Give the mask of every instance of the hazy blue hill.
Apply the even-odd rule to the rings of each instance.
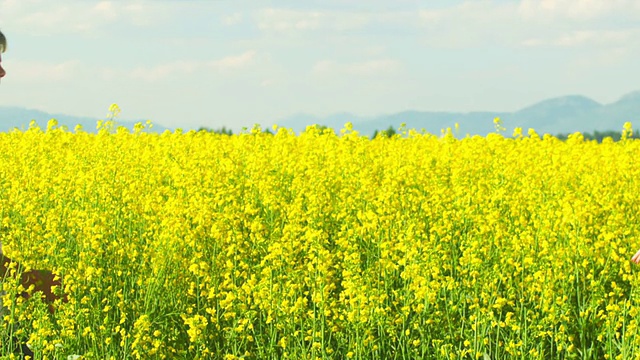
[[[603,128],[613,124],[617,125],[629,121],[633,123],[637,129],[640,127],[640,91],[636,91],[627,94],[614,103],[609,104],[604,107],[603,112],[598,114],[598,118],[600,121],[598,125]],[[618,126],[614,129],[618,130]]]
[[[509,117],[514,123],[523,128],[533,128],[540,132],[550,132],[554,133],[569,132],[574,132],[576,128],[585,129],[590,129],[595,126],[592,115],[598,109],[603,106],[595,101],[586,97],[577,95],[570,95],[546,100],[525,108],[514,113]]]
[[[634,91],[623,96],[616,102],[603,105],[585,96],[573,95],[558,97],[542,101],[514,112],[451,112],[405,111],[383,115],[367,117],[345,112],[323,117],[306,114],[299,114],[261,125],[265,128],[274,123],[287,128],[291,128],[297,132],[303,131],[306,127],[313,124],[324,125],[339,131],[348,122],[353,123],[354,129],[365,135],[371,135],[377,130],[385,130],[391,126],[397,129],[404,122],[408,128],[423,129],[429,133],[440,134],[442,129],[453,128],[457,122],[459,127],[458,135],[484,135],[495,131],[493,119],[500,116],[506,129],[505,134],[510,135],[515,127],[522,127],[525,132],[531,127],[541,134],[548,133],[556,135],[564,133],[621,130],[624,123],[630,120],[636,128],[640,128],[640,91]],[[50,114],[42,111],[13,107],[0,107],[0,131],[7,131],[14,128],[28,129],[29,122],[33,119],[44,129],[51,118],[56,118],[60,125],[65,125],[72,131],[76,124],[81,124],[87,132],[95,131],[97,118],[79,117],[60,114]],[[119,121],[121,125],[132,128],[136,121]],[[161,132],[167,128],[155,124],[152,131]]]
[[[23,130],[28,129],[31,120],[35,120],[40,127],[46,129],[49,119],[56,119],[60,126],[67,126],[71,132],[78,124],[83,126],[84,131],[89,132],[95,132],[98,119],[89,117],[83,117],[61,114],[51,114],[43,111],[18,107],[0,107],[0,131],[5,132],[17,128]],[[146,123],[141,120],[139,121],[118,121],[119,125],[132,129],[136,122]],[[154,123],[152,131],[157,132],[163,132],[166,128]]]
[[[413,128],[419,130],[424,130],[429,133],[440,134],[443,129],[451,128],[455,132],[455,123],[459,124],[459,131],[460,135],[471,134],[478,134],[485,135],[494,130],[493,118],[504,116],[504,113],[490,112],[455,113],[449,112],[431,112],[408,111],[404,112],[376,118],[364,124],[362,132],[366,134],[370,134],[377,129],[385,129],[391,126],[398,128],[402,123],[406,124],[407,128]]]
[[[304,119],[296,116],[288,118],[278,124],[299,131],[314,123],[340,129],[348,120],[354,124],[354,128],[364,135],[371,135],[376,130],[384,130],[391,126],[397,129],[404,122],[408,128],[423,129],[432,134],[440,134],[441,130],[449,127],[454,129],[455,123],[459,124],[459,135],[484,135],[495,131],[493,119],[500,116],[506,129],[505,133],[510,135],[515,127],[522,127],[525,132],[531,127],[540,134],[549,133],[554,135],[564,133],[621,130],[624,122],[630,121],[640,128],[640,91],[635,91],[624,96],[612,104],[603,105],[587,97],[579,95],[563,96],[542,101],[514,112],[471,112],[467,113],[447,112],[406,111],[385,115],[364,118],[349,114],[337,114],[327,118],[313,117]]]
[[[564,118],[571,117],[602,107],[601,104],[589,98],[578,95],[569,95],[545,100],[515,112],[514,115],[521,117],[541,118],[562,117]]]
[[[616,102],[612,104],[622,103],[626,103],[635,102],[636,104],[640,103],[640,90],[636,90],[629,93],[621,97],[621,98]]]

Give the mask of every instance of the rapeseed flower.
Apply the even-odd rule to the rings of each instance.
[[[63,128],[51,121],[44,130],[33,124],[26,130],[0,134],[0,238],[5,252],[28,268],[50,268],[60,275],[70,302],[58,304],[56,314],[48,314],[35,299],[23,300],[14,296],[24,290],[11,281],[3,281],[4,320],[0,334],[29,342],[44,359],[81,354],[87,358],[154,357],[161,358],[389,358],[529,357],[537,359],[568,358],[591,351],[593,358],[629,357],[640,349],[637,271],[627,260],[638,247],[640,172],[640,141],[629,136],[618,142],[594,143],[575,133],[566,141],[517,128],[512,139],[498,134],[457,139],[451,131],[440,137],[409,130],[390,138],[361,136],[349,124],[339,133],[314,127],[299,135],[281,127],[268,134],[258,127],[234,137],[202,132],[147,133],[139,125],[133,133],[116,126],[119,109],[115,105],[97,135]],[[496,118],[496,129],[503,133],[502,122]]]

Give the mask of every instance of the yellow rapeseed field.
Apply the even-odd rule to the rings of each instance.
[[[6,254],[29,268],[50,269],[61,276],[69,299],[51,316],[39,300],[16,298],[16,281],[3,281],[7,311],[0,326],[2,358],[10,358],[11,336],[29,343],[38,358],[63,359],[76,354],[85,359],[493,359],[640,359],[638,270],[628,261],[640,244],[640,141],[630,138],[598,144],[574,133],[566,142],[532,132],[457,139],[449,132],[440,137],[407,130],[393,137],[369,139],[347,127],[339,133],[312,127],[300,135],[281,128],[270,135],[258,129],[234,136],[178,131],[160,134],[111,128],[106,122],[97,134],[58,128],[53,120],[47,129],[36,128],[0,134],[0,237]]]

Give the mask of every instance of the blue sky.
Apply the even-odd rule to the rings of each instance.
[[[457,111],[489,110],[512,111],[549,97],[571,94],[583,94],[603,103],[613,102],[625,93],[640,89],[640,0],[555,0],[487,1],[325,0],[321,1],[163,0],[98,1],[82,0],[0,0],[0,27],[9,40],[8,49],[2,58],[7,74],[0,85],[0,106],[19,106],[72,115],[104,117],[111,102],[120,104],[124,119],[146,119],[170,127],[226,126],[236,129],[258,123],[269,125],[278,119],[302,112],[322,116],[340,112],[374,115],[410,110]]]

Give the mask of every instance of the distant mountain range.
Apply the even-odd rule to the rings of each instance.
[[[511,135],[515,127],[522,127],[525,133],[531,127],[539,134],[548,133],[554,135],[578,132],[587,132],[616,130],[621,131],[624,123],[628,121],[635,123],[636,128],[640,127],[640,90],[625,95],[613,103],[604,105],[584,96],[572,95],[548,99],[514,112],[439,112],[409,111],[373,117],[362,117],[347,113],[337,114],[322,118],[304,114],[297,115],[281,120],[278,125],[300,131],[313,124],[323,125],[337,130],[343,128],[346,122],[352,122],[354,129],[365,135],[371,135],[377,130],[385,130],[391,126],[396,129],[404,122],[407,128],[421,129],[434,134],[440,134],[442,129],[450,128],[454,129],[456,123],[459,123],[459,135],[485,135],[495,131],[494,118],[499,117],[506,129],[505,134]]]
[[[28,129],[31,121],[34,119],[40,128],[46,129],[49,119],[57,119],[59,126],[65,126],[72,132],[77,125],[81,125],[86,132],[95,132],[97,123],[100,119],[88,117],[81,117],[62,114],[53,114],[38,110],[30,109],[19,107],[0,107],[0,132],[6,132],[16,128],[23,130]],[[146,120],[132,121],[122,121],[118,120],[117,125],[132,129],[135,124],[139,122],[146,123]],[[152,131],[157,132],[162,132],[168,128],[153,123]]]
[[[622,130],[623,124],[628,121],[635,123],[635,128],[640,128],[640,90],[625,95],[617,101],[610,104],[601,104],[585,96],[573,95],[551,98],[514,112],[442,112],[408,111],[372,117],[364,117],[348,113],[339,113],[324,118],[306,114],[300,114],[275,121],[281,127],[291,128],[297,132],[303,131],[307,126],[314,124],[326,126],[337,130],[342,129],[347,122],[351,122],[356,130],[365,135],[371,135],[377,130],[385,130],[391,126],[397,129],[403,122],[408,127],[439,135],[442,129],[453,128],[457,122],[459,126],[458,135],[485,135],[496,130],[492,119],[499,117],[506,129],[505,134],[510,135],[515,127],[522,127],[525,133],[530,127],[540,134],[548,133],[554,135],[571,133],[579,131],[584,133],[598,131]],[[15,107],[0,107],[0,131],[4,132],[14,128],[27,129],[31,120],[36,120],[40,127],[46,128],[48,120],[55,118],[58,122],[72,130],[78,124],[82,125],[85,131],[90,132],[95,131],[97,118],[71,116],[62,114],[50,114],[42,111]],[[118,121],[119,124],[131,129],[137,121]],[[161,132],[168,128],[154,124],[152,131]]]

